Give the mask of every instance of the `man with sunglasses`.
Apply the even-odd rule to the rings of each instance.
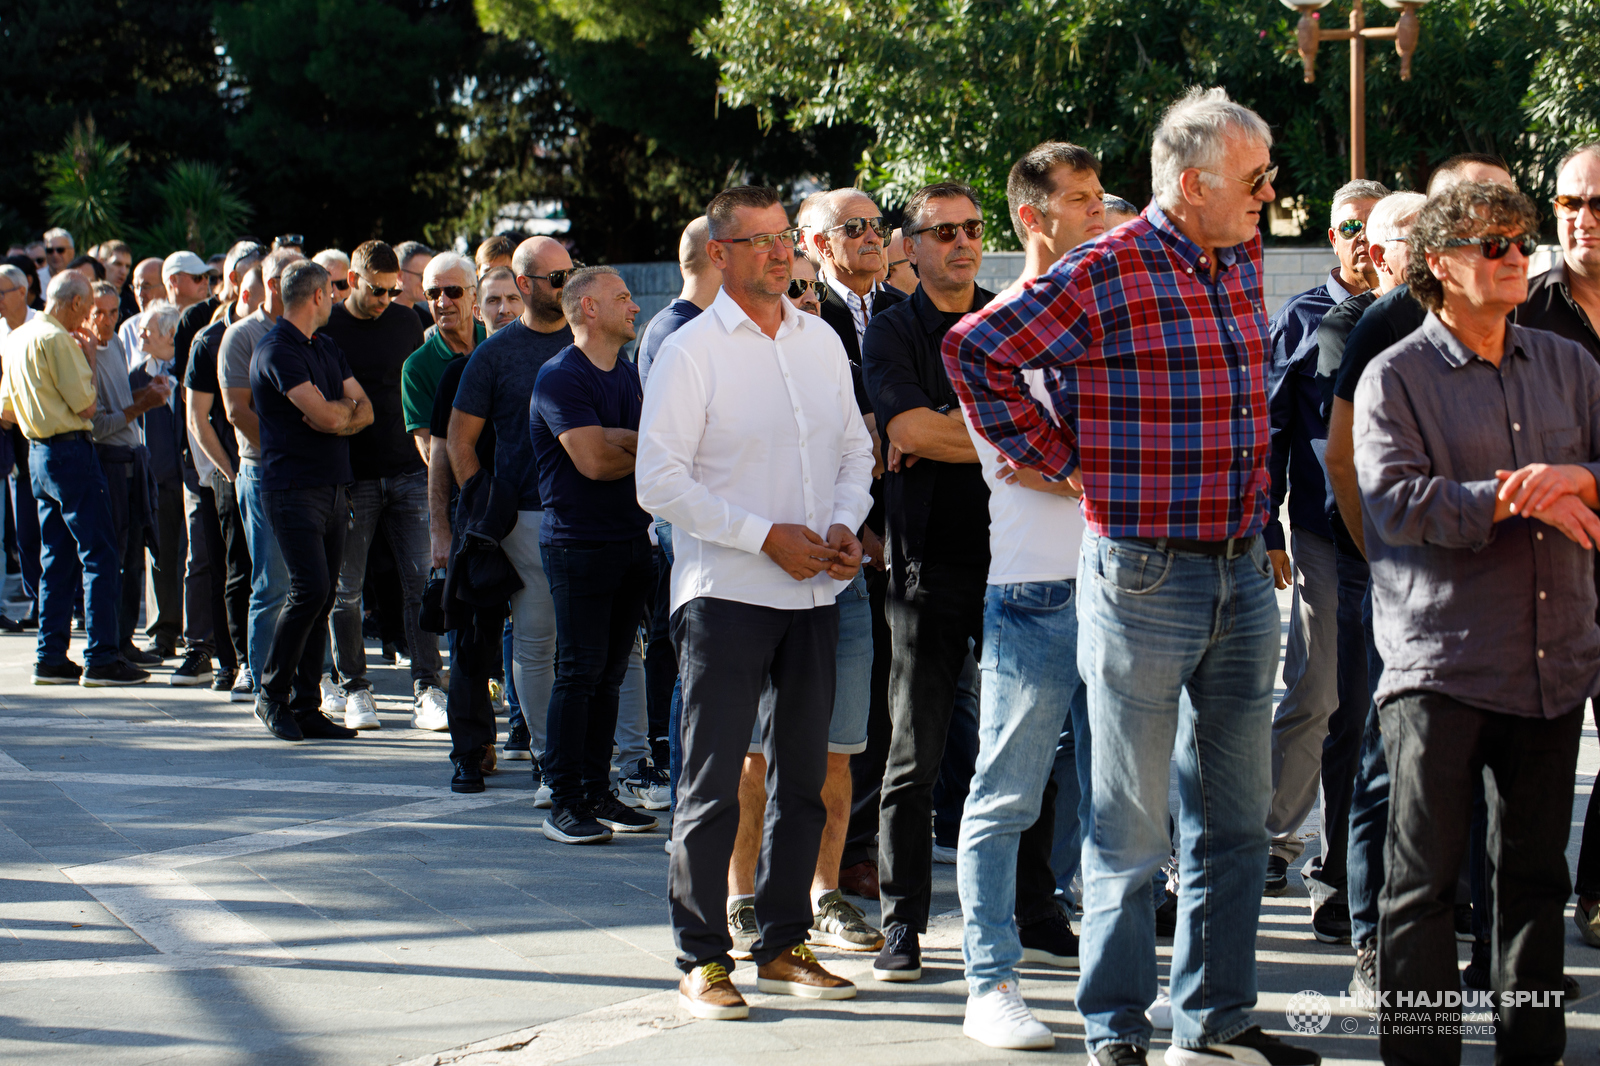
[[[869,196],[857,189],[847,188],[829,191],[812,210],[816,229],[808,229],[806,234],[828,290],[823,302],[822,317],[838,332],[852,363],[861,363],[861,339],[873,315],[905,298],[899,290],[882,285],[877,280],[887,260],[885,243],[893,229]]]
[[[42,294],[47,288],[52,273],[47,266],[48,260],[45,241],[32,241],[26,246],[25,253],[34,264],[34,268]]]
[[[58,274],[66,270],[71,260],[76,256],[75,242],[70,232],[62,228],[56,227],[45,232],[44,239],[45,265],[51,276]]]
[[[1487,860],[1495,869],[1493,990],[1540,990],[1533,1004],[1497,997],[1496,1057],[1502,1061],[1555,1062],[1564,1054],[1562,909],[1571,887],[1565,855],[1584,702],[1600,692],[1600,629],[1595,620],[1594,547],[1599,538],[1600,367],[1581,344],[1506,321],[1527,297],[1527,258],[1537,246],[1538,213],[1526,196],[1498,185],[1468,182],[1431,197],[1410,232],[1409,290],[1428,313],[1421,328],[1371,361],[1356,387],[1355,454],[1371,574],[1373,626],[1384,669],[1376,693],[1390,774],[1389,844],[1379,920],[1378,985],[1386,994],[1435,997],[1458,982],[1451,894],[1469,847],[1476,784],[1485,784],[1488,804]],[[1460,1059],[1459,1011],[1445,1006],[1382,1029],[1379,1048],[1386,1062],[1449,1064]]]
[[[424,295],[435,327],[423,334],[424,340],[404,361],[401,396],[406,431],[411,435],[415,449],[426,459],[429,455],[431,434],[429,428],[434,397],[446,367],[472,352],[491,331],[476,319],[477,299],[476,282],[470,269],[463,273],[454,259],[447,271],[441,263],[441,273],[433,271],[431,259],[424,271]],[[403,288],[373,289],[378,294],[389,293],[397,298]],[[435,300],[442,302],[446,318],[441,318]],[[399,281],[404,275],[396,274],[387,281]],[[517,313],[522,311],[520,297],[516,303]]]
[[[437,636],[419,628],[421,596],[428,572],[427,468],[407,431],[402,399],[402,372],[422,344],[423,329],[415,315],[392,301],[400,279],[398,256],[385,242],[370,240],[354,249],[345,278],[347,295],[331,309],[327,324],[320,331],[336,343],[371,404],[373,423],[348,441],[353,482],[348,489],[350,516],[331,618],[335,679],[344,696],[343,719],[348,729],[381,729],[368,676],[362,622],[369,551],[376,536],[384,536],[398,571],[405,637],[411,654],[414,728],[441,730],[446,726]],[[472,283],[471,264],[453,252],[431,262],[456,268],[446,281]],[[463,309],[470,329],[470,295]]]

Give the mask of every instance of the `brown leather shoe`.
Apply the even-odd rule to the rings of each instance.
[[[763,992],[818,999],[836,1000],[854,998],[858,990],[852,982],[831,974],[822,967],[808,946],[802,943],[758,968],[758,989]]]
[[[878,867],[876,861],[869,859],[842,869],[839,876],[839,888],[846,893],[873,900],[879,899],[880,895]]]
[[[679,1002],[681,1007],[695,1017],[708,1020],[735,1020],[748,1018],[749,1008],[722,965],[714,962],[701,965],[681,978],[679,988]]]
[[[481,764],[482,773],[486,775],[494,774],[497,769],[497,752],[493,743],[485,746]]]

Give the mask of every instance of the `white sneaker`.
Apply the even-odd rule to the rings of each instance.
[[[320,709],[323,714],[332,715],[344,713],[347,696],[343,689],[333,684],[331,680],[326,674],[320,678],[321,698]]]
[[[548,782],[542,779],[535,790],[534,807],[546,809],[553,807],[553,792]]]
[[[992,1048],[1023,1050],[1053,1049],[1056,1037],[1049,1028],[1037,1020],[1025,1004],[1015,981],[1002,983],[986,995],[979,997],[968,996],[963,1027],[964,1035]]]
[[[449,727],[446,707],[447,703],[445,693],[436,687],[427,687],[415,698],[413,728],[442,732],[447,731]]]
[[[370,730],[382,728],[376,713],[375,702],[371,690],[362,689],[351,693],[344,699],[344,724],[346,728],[360,730]]]
[[[1156,999],[1145,1012],[1147,1019],[1154,1029],[1162,1031],[1170,1031],[1172,1027],[1172,1008],[1169,987],[1161,987],[1158,992]]]

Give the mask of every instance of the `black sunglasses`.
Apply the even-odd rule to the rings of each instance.
[[[1484,258],[1492,260],[1504,257],[1512,246],[1517,247],[1524,257],[1530,257],[1538,247],[1537,236],[1530,234],[1524,234],[1514,238],[1505,236],[1488,236],[1473,238],[1453,238],[1443,242],[1443,247],[1461,247],[1480,246]]]
[[[332,283],[337,290],[341,292],[348,290],[349,286],[349,282],[333,278]]]
[[[584,266],[580,263],[574,263],[572,268],[552,270],[545,275],[520,275],[535,280],[546,280],[552,289],[561,289],[570,275]]]
[[[1252,196],[1258,194],[1263,187],[1275,179],[1279,171],[1279,166],[1273,165],[1253,178],[1240,178],[1204,168],[1194,168],[1215,176],[1227,178],[1248,186]]]
[[[429,287],[424,289],[423,294],[430,302],[438,300],[441,295],[446,296],[452,300],[460,300],[469,290],[463,286],[455,285]]]
[[[842,229],[847,239],[856,239],[862,236],[869,228],[882,240],[887,240],[893,229],[888,220],[880,216],[872,219],[861,217],[852,218],[829,228],[828,232]]]
[[[68,254],[73,250],[67,246],[48,246],[46,250],[50,253],[60,254],[63,255]]]
[[[403,288],[386,288],[378,286],[367,277],[359,275],[367,285],[372,294],[380,296],[386,296],[397,298],[403,295]],[[334,281],[335,286],[343,287],[340,282]]]
[[[32,258],[36,265],[41,267],[46,265],[46,258],[42,256],[37,257],[32,257]]]
[[[794,278],[789,283],[787,293],[790,299],[797,300],[802,299],[808,290],[814,293],[819,302],[824,298],[826,291],[826,283],[820,280],[809,280]]]
[[[1576,216],[1586,205],[1593,216],[1600,217],[1600,195],[1586,198],[1574,195],[1559,195],[1552,199],[1558,214],[1564,217]]]
[[[919,228],[906,236],[915,236],[930,232],[942,243],[951,243],[955,241],[958,230],[965,233],[968,238],[975,241],[980,239],[984,229],[984,221],[979,219],[969,219],[959,223],[946,222]]]

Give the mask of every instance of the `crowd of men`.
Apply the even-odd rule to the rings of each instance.
[[[936,862],[954,862],[964,921],[965,1035],[999,1049],[1054,1046],[1018,990],[1024,965],[1076,970],[1088,1052],[1103,1066],[1140,1065],[1161,1030],[1168,1064],[1320,1062],[1253,1023],[1260,898],[1286,893],[1312,807],[1320,803],[1320,844],[1301,866],[1315,938],[1353,950],[1352,992],[1417,1009],[1379,1037],[1385,1062],[1458,1062],[1462,990],[1495,992],[1498,1056],[1552,1064],[1563,1056],[1565,854],[1583,707],[1600,689],[1595,554],[1600,522],[1600,144],[1577,147],[1560,164],[1553,209],[1560,252],[1530,280],[1540,215],[1499,158],[1471,153],[1438,162],[1423,194],[1355,180],[1334,194],[1328,234],[1339,265],[1268,318],[1260,225],[1275,194],[1270,129],[1221,90],[1193,90],[1167,110],[1152,138],[1153,201],[1142,211],[1104,190],[1095,156],[1063,141],[1040,144],[1012,167],[1006,205],[1026,265],[1002,293],[979,286],[986,208],[968,184],[939,181],[911,195],[897,230],[861,189],[819,191],[791,210],[770,188],[724,189],[682,233],[682,294],[644,325],[622,274],[577,264],[556,239],[493,237],[465,256],[376,241],[306,257],[298,235],[238,243],[213,264],[186,250],[136,264],[121,241],[80,254],[59,228],[0,264],[0,463],[15,466],[8,520],[33,614],[37,684],[134,685],[183,647],[172,682],[232,691],[278,739],[349,738],[379,725],[363,640],[370,633],[410,661],[416,728],[450,732],[453,790],[480,792],[500,759],[530,761],[545,837],[574,846],[655,829],[670,808],[669,893],[683,1008],[700,1019],[746,1018],[733,960],[753,960],[760,991],[825,1000],[857,994],[808,945],[874,953],[875,981],[919,981]],[[1590,803],[1572,913],[1584,942],[1600,948],[1600,804]],[[1293,588],[1282,700],[1272,704],[1281,638],[1276,590]],[[78,610],[88,639],[81,668],[66,653]],[[1169,980],[1158,980],[1156,939],[1172,938]],[[137,644],[147,569],[154,603]],[[881,901],[878,924],[846,895]]]

